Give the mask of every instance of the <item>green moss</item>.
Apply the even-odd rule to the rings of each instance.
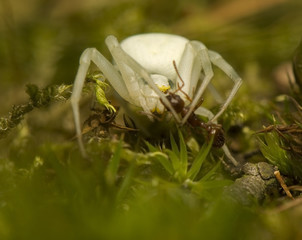
[[[19,124],[23,120],[25,115],[30,112],[35,108],[44,108],[48,107],[52,103],[59,101],[66,101],[70,96],[70,91],[71,85],[55,85],[47,87],[43,89],[39,89],[37,85],[29,84],[27,86],[26,92],[29,96],[29,99],[27,103],[28,104],[14,105],[8,115],[8,117],[4,117],[0,118],[0,138],[5,137],[8,132]]]

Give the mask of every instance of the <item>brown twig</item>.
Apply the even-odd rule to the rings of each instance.
[[[274,172],[274,174],[276,178],[285,192],[288,197],[292,199],[294,199],[294,198],[291,193],[286,184],[282,176],[281,175],[279,170],[278,170]]]

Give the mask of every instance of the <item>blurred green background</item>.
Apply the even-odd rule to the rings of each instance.
[[[88,47],[97,47],[105,56],[110,57],[104,43],[105,37],[110,34],[114,35],[120,40],[131,35],[147,32],[166,32],[181,35],[191,39],[201,40],[209,48],[222,54],[244,78],[248,71],[255,71],[256,78],[261,78],[264,84],[272,79],[267,79],[280,64],[291,60],[293,53],[301,38],[301,4],[299,0],[231,1],[216,0],[212,1],[185,1],[177,0],[172,3],[165,1],[120,1],[114,0],[64,1],[29,0],[25,1],[9,0],[1,0],[1,22],[0,29],[1,33],[0,48],[1,96],[14,96],[14,103],[19,102],[18,88],[23,89],[25,83],[36,83],[40,86],[56,83],[72,83],[78,66],[78,60],[82,51]],[[256,84],[245,79],[245,84]],[[265,89],[269,95],[274,89]]]
[[[135,34],[149,32],[163,32],[181,35],[189,39],[202,41],[207,47],[220,53],[238,72],[243,79],[243,84],[234,102],[241,113],[239,122],[248,121],[249,129],[258,130],[271,120],[271,112],[263,113],[277,95],[290,92],[288,78],[293,79],[291,61],[302,37],[302,0],[173,0],[85,0],[0,0],[0,90],[0,116],[6,116],[13,105],[25,103],[28,99],[25,89],[26,84],[32,83],[42,88],[55,84],[72,84],[78,67],[79,57],[86,47],[96,47],[110,60],[110,55],[104,43],[106,36],[113,34],[120,40]],[[211,194],[211,198],[199,198],[171,183],[158,184],[155,178],[147,184],[141,184],[139,188],[130,187],[131,196],[122,201],[123,187],[109,186],[104,176],[107,162],[112,152],[106,144],[95,152],[93,166],[85,166],[77,152],[75,143],[71,141],[74,136],[74,128],[68,100],[30,113],[18,128],[0,143],[0,239],[137,239],[141,238],[164,239],[302,239],[302,209],[279,213],[261,206],[246,207],[224,200],[220,192]],[[130,169],[120,176],[123,180],[137,176],[135,181],[150,180],[144,169]],[[230,88],[231,82],[220,81],[219,89]],[[244,108],[249,103],[256,104],[252,107]],[[270,207],[277,205],[276,201]],[[220,76],[218,71],[216,79]]]

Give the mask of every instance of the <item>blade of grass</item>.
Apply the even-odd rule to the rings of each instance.
[[[181,167],[179,158],[174,151],[173,151],[169,149],[165,149],[165,151],[168,155],[171,161],[174,171],[174,173],[177,172],[179,172]]]
[[[205,175],[198,181],[206,181],[210,179],[215,173],[218,168],[220,167],[221,161],[218,161],[216,165]]]
[[[183,136],[180,130],[178,130],[179,140],[180,146],[180,150],[179,155],[181,167],[181,175],[185,177],[187,174],[188,158],[187,153],[187,149],[186,144],[184,140]]]
[[[113,185],[115,182],[117,175],[118,167],[120,162],[121,154],[122,147],[123,143],[122,139],[121,139],[118,144],[116,148],[114,153],[109,161],[108,167],[107,168],[105,174],[107,182],[109,185]]]
[[[135,162],[134,160],[133,162],[129,168],[121,185],[117,193],[117,202],[120,202],[125,199],[126,196],[130,188],[132,181],[134,172]]]
[[[146,140],[145,143],[147,146],[150,152],[152,152],[152,153],[151,157],[160,162],[160,163],[169,174],[172,175],[174,174],[174,169],[170,161],[169,160],[168,156],[161,152],[159,152],[157,148],[156,148],[148,142]]]
[[[153,152],[151,156],[153,158],[159,162],[170,175],[173,175],[174,174],[174,170],[172,165],[170,161],[169,160],[168,156],[161,152]]]
[[[214,137],[213,135],[209,143],[204,143],[201,149],[194,160],[192,165],[187,175],[187,179],[188,178],[192,180],[195,180],[196,177],[199,172],[201,167],[209,152],[211,148],[213,141]]]
[[[230,185],[234,182],[233,181],[226,179],[217,179],[219,180],[204,181],[194,182],[191,187],[192,187],[192,191],[196,192],[196,193],[205,197],[207,196],[206,191],[210,190],[214,190],[216,188],[222,188],[226,186]]]
[[[170,134],[170,138],[171,148],[174,153],[178,156],[179,156],[180,152],[179,154],[179,149],[173,136],[171,132]]]
[[[158,149],[151,144],[147,141],[145,141],[145,143],[147,146],[150,152],[156,152],[160,149]]]

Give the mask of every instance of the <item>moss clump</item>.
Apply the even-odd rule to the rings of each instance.
[[[14,128],[23,120],[25,115],[30,112],[35,108],[43,108],[47,107],[52,103],[58,101],[63,101],[67,100],[70,96],[71,90],[70,92],[71,85],[54,85],[46,87],[47,88],[39,89],[37,85],[32,84],[28,84],[27,87],[26,92],[29,96],[29,100],[26,104],[14,105],[8,115],[8,117],[4,117],[0,118],[0,138],[5,137],[10,130]]]

